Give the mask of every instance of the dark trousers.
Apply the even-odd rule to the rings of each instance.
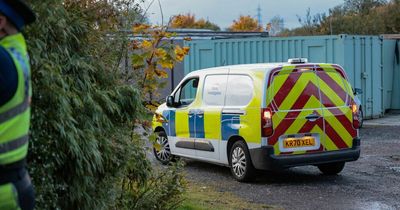
[[[35,205],[35,195],[33,185],[32,185],[30,177],[25,167],[21,167],[21,168],[2,170],[0,168],[0,185],[9,183],[13,183],[18,193],[19,204],[22,210],[33,210]]]

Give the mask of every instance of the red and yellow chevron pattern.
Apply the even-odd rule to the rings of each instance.
[[[344,149],[352,147],[352,139],[357,136],[357,131],[352,124],[352,113],[350,105],[354,97],[350,85],[347,81],[345,73],[339,66],[333,65],[300,65],[296,66],[286,66],[275,69],[271,72],[267,92],[267,101],[268,107],[274,112],[272,117],[274,132],[272,136],[268,138],[268,144],[274,146],[275,151],[275,155],[300,154]],[[282,135],[291,135],[299,133],[316,133],[320,135],[320,140],[321,144],[319,149],[310,151],[280,152],[278,143],[279,139]],[[314,113],[322,117],[312,122],[306,119],[306,116]]]

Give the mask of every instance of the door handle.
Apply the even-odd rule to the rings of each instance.
[[[226,114],[237,115],[246,115],[246,111],[244,110],[228,109],[224,109],[223,111],[222,109],[222,114]]]
[[[310,121],[312,122],[315,121],[320,118],[320,116],[316,114],[311,114],[305,117],[305,118]]]

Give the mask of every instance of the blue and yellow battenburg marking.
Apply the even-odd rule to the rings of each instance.
[[[161,113],[155,115],[153,119],[153,130],[160,126],[166,131],[168,136],[174,136],[184,138],[201,138],[227,141],[233,136],[240,136],[248,143],[261,143],[260,109],[265,72],[261,71],[256,72],[248,72],[254,81],[254,97],[243,110],[246,114],[242,115],[236,114],[222,114],[222,107],[207,107],[203,108],[201,100],[202,96],[201,90],[198,92],[195,100],[191,105],[192,109],[185,108],[181,109],[169,109],[165,110]]]
[[[240,123],[240,115],[232,114],[221,114],[221,112],[211,110],[203,114],[198,114],[202,110],[194,109],[187,112],[177,112],[174,110],[164,110],[162,115],[165,120],[162,122],[162,126],[166,132],[168,136],[174,136],[196,138],[202,138],[224,140],[228,140],[232,136],[239,135]],[[207,124],[204,124],[206,120]]]
[[[165,120],[162,122],[162,126],[166,132],[167,136],[176,136],[175,125],[175,110],[164,110],[162,116],[167,120]]]

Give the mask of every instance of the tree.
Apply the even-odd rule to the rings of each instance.
[[[269,26],[270,30],[269,29],[269,34],[272,36],[279,34],[283,29],[284,31],[284,19],[278,15],[279,16],[274,16],[271,20],[268,26]]]
[[[133,65],[132,78],[136,78],[138,87],[142,93],[142,99],[150,109],[155,109],[159,104],[154,100],[154,96],[156,96],[159,85],[159,80],[164,79],[168,77],[168,71],[172,70],[175,64],[183,61],[184,57],[189,54],[189,47],[181,47],[165,40],[172,38],[174,34],[166,31],[167,27],[163,26],[152,26],[145,24],[136,24],[133,29],[133,33],[142,35],[142,40],[134,40],[131,45],[133,51],[132,58],[132,67]]]
[[[384,24],[385,30],[384,28],[385,33],[399,34],[400,32],[400,12],[399,14],[400,8],[400,0],[392,0],[385,6],[383,11],[382,12],[384,21],[383,26]]]
[[[215,31],[219,31],[220,27],[217,25],[209,21],[202,18],[198,20],[196,20],[196,18],[194,14],[188,13],[186,14],[180,14],[173,17],[170,22],[170,27],[173,28],[185,28],[204,29],[210,29]]]
[[[385,5],[386,1],[387,0],[345,0],[344,7],[348,12],[352,12],[358,14],[367,14],[372,10],[375,8]]]
[[[323,14],[319,14],[312,16],[307,12],[306,18],[299,18],[299,22],[303,25],[301,27],[286,31],[280,35],[317,35],[340,34],[348,34],[371,35],[399,33],[400,31],[400,13],[398,12],[400,9],[400,0],[392,0],[389,2],[382,0],[348,0],[343,4],[335,7],[329,10],[329,15]]]
[[[234,20],[232,24],[228,29],[230,31],[238,32],[239,31],[255,32],[259,32],[262,31],[262,27],[259,24],[257,20],[249,16],[243,16],[241,15],[238,20]]]

